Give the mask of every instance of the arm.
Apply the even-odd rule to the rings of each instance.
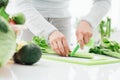
[[[82,17],[80,23],[78,25],[77,32],[76,30],[77,41],[80,43],[81,47],[82,49],[86,43],[87,44],[92,36],[92,28],[98,27],[97,26],[101,20],[106,14],[109,10],[111,5],[111,0],[94,0],[93,6],[92,7],[88,14],[86,16]]]
[[[101,20],[106,14],[109,10],[111,5],[111,0],[94,0],[93,5],[91,8],[91,9],[88,14],[83,17],[82,18],[81,20],[87,21],[91,26],[92,27],[97,27],[97,26]]]
[[[70,50],[69,49],[65,36],[60,32],[52,25],[43,18],[45,17],[42,17],[40,13],[32,6],[31,0],[15,0],[15,4],[16,8],[15,6],[16,10],[20,11],[18,12],[23,12],[25,14],[26,18],[26,20],[27,20],[25,25],[29,28],[32,33],[36,35],[40,35],[44,36],[47,40],[49,40],[50,45],[54,51],[55,50],[59,55],[63,56],[67,56]]]
[[[57,30],[55,27],[45,20],[43,16],[32,6],[31,0],[15,0],[14,4],[15,2],[15,9],[17,12],[21,12],[25,14],[26,18],[26,22],[25,25],[29,28],[31,32],[35,35],[44,36],[48,41],[48,37],[53,31]]]

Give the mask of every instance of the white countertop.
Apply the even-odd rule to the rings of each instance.
[[[48,60],[42,59],[40,61],[35,64],[31,66],[15,64],[11,63],[9,63],[4,67],[1,69],[0,70],[0,80],[119,80],[120,78],[119,73],[120,75],[120,63],[109,64],[105,65],[88,66],[74,64],[62,62]]]
[[[69,63],[55,61],[43,59],[39,59],[41,60],[35,64],[31,66],[15,64],[11,63],[9,63],[2,68],[0,70],[0,80],[120,80],[120,63],[108,64],[104,65],[88,66],[81,65]],[[117,41],[120,42],[120,37],[115,37],[120,35],[118,30],[115,35],[114,33],[112,36],[112,39]]]

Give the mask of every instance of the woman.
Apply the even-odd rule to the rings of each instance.
[[[50,45],[56,52],[62,56],[67,56],[70,50],[68,45],[67,40],[69,40],[71,35],[71,29],[70,14],[68,9],[69,7],[69,1],[71,0],[15,0],[15,7],[17,11],[22,12],[26,15],[27,21],[26,20],[26,25],[28,28],[34,35],[43,36],[47,39]],[[86,16],[82,17],[82,18],[79,23],[76,31],[76,35],[77,39],[81,46],[82,49],[86,43],[87,44],[92,35],[92,28],[97,26],[100,21],[105,15],[108,11],[110,7],[111,1],[112,0],[94,0],[94,1],[93,5],[90,11]]]

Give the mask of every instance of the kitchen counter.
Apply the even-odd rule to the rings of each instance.
[[[1,69],[0,70],[0,80],[119,80],[120,78],[119,73],[120,75],[120,63],[118,63],[102,65],[89,66],[73,64],[69,63],[54,61],[43,59],[40,60],[40,61],[33,65],[32,66],[26,65],[15,64],[10,62],[4,67]]]
[[[40,61],[35,64],[31,66],[27,65],[14,64],[13,62],[10,62],[5,66],[1,69],[0,70],[0,80],[119,80],[120,78],[119,73],[120,75],[120,63],[109,64],[103,65],[99,65],[91,66],[75,64],[63,62],[48,60],[44,59],[40,59]],[[111,35],[112,39],[117,41],[120,42],[120,37],[115,37],[118,36],[119,36],[119,31],[116,31],[115,34],[113,34]],[[97,37],[96,39],[98,39]]]

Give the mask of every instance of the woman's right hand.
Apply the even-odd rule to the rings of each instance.
[[[53,31],[49,37],[49,41],[50,45],[54,51],[55,50],[59,55],[64,56],[68,56],[68,55],[70,51],[70,49],[67,43],[67,41],[65,37],[62,33],[58,31],[54,31],[54,33]]]

